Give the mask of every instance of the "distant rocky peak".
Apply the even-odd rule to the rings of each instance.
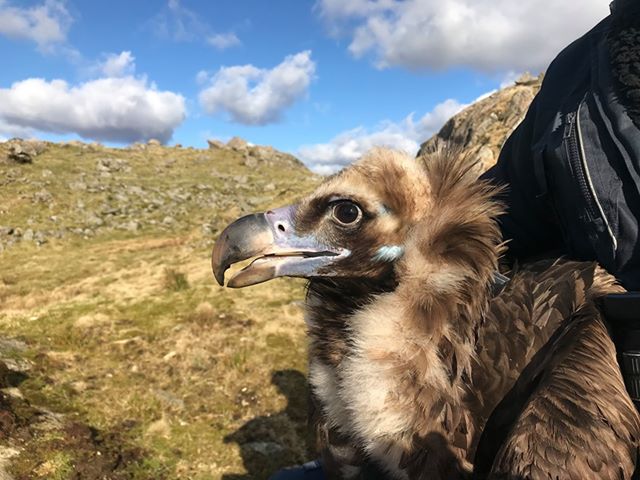
[[[526,73],[516,80],[513,85],[503,88],[476,102],[464,109],[447,121],[440,131],[421,145],[418,155],[427,155],[435,151],[441,143],[453,144],[475,157],[478,162],[480,172],[484,171],[495,164],[502,146],[509,135],[523,119],[531,102],[539,90],[543,78],[543,74],[536,77]]]

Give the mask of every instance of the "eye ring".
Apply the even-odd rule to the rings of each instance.
[[[334,203],[332,209],[332,217],[337,223],[343,226],[352,226],[358,223],[362,219],[363,215],[362,209],[355,203],[350,201],[341,201]]]

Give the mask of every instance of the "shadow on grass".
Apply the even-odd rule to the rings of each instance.
[[[80,421],[72,415],[54,412],[39,403],[49,399],[43,395],[36,406],[27,398],[29,394],[18,389],[30,379],[25,373],[11,369],[0,360],[0,440],[3,444],[18,445],[20,449],[7,448],[4,464],[0,464],[0,478],[23,480],[38,478],[55,478],[127,480],[133,478],[134,472],[142,472],[136,478],[151,478],[158,480],[166,478],[166,472],[159,470],[146,474],[143,468],[146,453],[140,449],[128,444],[119,428],[109,431],[102,431]]]
[[[284,467],[302,463],[308,460],[310,454],[307,447],[310,439],[307,426],[308,406],[308,389],[305,375],[296,370],[281,370],[273,372],[271,381],[287,399],[287,406],[280,412],[252,419],[224,439],[225,443],[238,443],[247,474],[225,474],[222,480],[260,480],[267,479],[278,470]]]

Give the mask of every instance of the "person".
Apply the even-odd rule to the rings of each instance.
[[[540,89],[522,121],[505,142],[496,164],[483,175],[484,179],[506,187],[501,198],[507,211],[499,220],[504,239],[509,239],[507,256],[512,260],[523,261],[538,256],[565,256],[578,260],[595,260],[616,277],[627,290],[640,290],[640,250],[639,233],[640,211],[640,3],[636,0],[615,0],[610,4],[611,13],[586,34],[569,45],[550,64]],[[316,461],[276,473],[270,480],[323,480],[321,463]],[[640,293],[612,300],[612,311],[640,312]],[[640,328],[637,336],[630,335],[626,325],[619,336],[627,339],[623,350],[640,352]],[[624,375],[631,380],[635,373],[640,381],[640,372],[630,371]],[[632,397],[640,398],[640,392],[631,391]]]
[[[519,259],[556,252],[577,260],[596,260],[630,290],[640,290],[640,248],[638,226],[640,210],[640,2],[633,0],[618,0],[612,3],[612,13],[582,37],[565,48],[549,66],[538,94],[534,99],[524,119],[505,142],[496,165],[484,174],[483,178],[507,186],[503,199],[508,212],[500,220],[503,237],[509,239],[508,256]]]

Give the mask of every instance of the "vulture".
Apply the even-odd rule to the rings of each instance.
[[[629,479],[635,470],[640,432],[640,418],[626,390],[598,300],[604,295],[624,291],[608,273],[594,263],[554,259],[521,265],[510,272],[510,280],[498,294],[493,287],[504,245],[496,219],[502,212],[494,187],[477,179],[471,159],[445,149],[425,160],[387,149],[376,149],[325,182],[297,204],[239,218],[222,232],[212,251],[213,273],[222,286],[228,266],[253,257],[253,261],[227,281],[230,288],[244,287],[282,276],[308,278],[305,319],[309,338],[309,381],[312,393],[313,419],[327,479],[383,478],[412,480],[474,478],[527,479]]]

